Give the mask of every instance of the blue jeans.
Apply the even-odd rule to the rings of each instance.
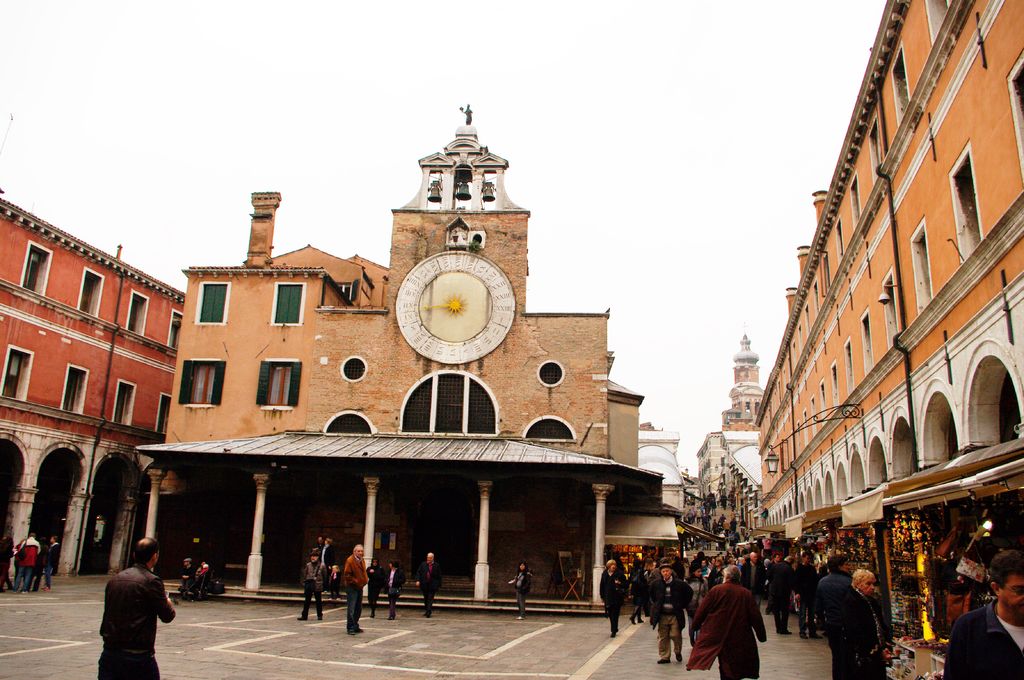
[[[34,567],[30,566],[18,566],[16,572],[16,577],[14,587],[15,592],[20,590],[28,593],[34,573]]]
[[[347,631],[355,631],[359,630],[359,619],[361,615],[362,607],[362,589],[346,586],[347,624]]]
[[[44,570],[45,587],[48,589],[51,587],[51,577],[55,570],[54,566],[48,563]]]
[[[99,664],[98,680],[159,680],[160,676],[159,669],[153,654],[141,654],[105,649],[101,653]]]

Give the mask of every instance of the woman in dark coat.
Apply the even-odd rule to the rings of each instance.
[[[387,590],[387,594],[389,603],[389,613],[388,620],[394,620],[396,615],[396,603],[401,593],[401,589],[405,581],[404,573],[398,560],[393,560],[389,562],[389,568],[383,572],[384,586]]]
[[[874,594],[876,583],[875,575],[867,570],[856,570],[853,575],[852,586],[845,599],[842,612],[842,632],[841,649],[845,677],[860,680],[884,680],[886,676],[886,663],[889,657],[888,647],[892,638],[888,623]]]
[[[606,614],[610,621],[611,637],[616,637],[618,630],[618,622],[620,611],[628,589],[628,585],[625,577],[622,572],[618,570],[618,566],[615,560],[609,560],[606,564],[606,568],[602,575],[599,588],[600,597],[604,602]]]
[[[532,579],[532,573],[529,569],[528,564],[524,559],[518,565],[516,574],[508,583],[514,586],[516,597],[518,612],[517,620],[524,620],[526,612],[526,598],[531,589]]]
[[[783,560],[773,563],[771,570],[771,580],[769,584],[769,590],[777,634],[785,635],[792,634],[788,629],[788,622],[790,611],[790,600],[795,580],[795,572],[792,567],[792,557],[787,557]]]
[[[368,579],[368,596],[371,613],[370,614],[371,618],[375,618],[375,612],[380,593],[385,584],[385,569],[381,566],[378,558],[372,558],[371,563],[366,571]]]

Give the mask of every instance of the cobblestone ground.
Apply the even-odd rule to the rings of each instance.
[[[626,677],[678,677],[684,664],[656,665],[656,636],[649,626],[631,626],[623,615],[620,636],[610,640],[606,620],[592,617],[535,616],[517,622],[512,615],[438,610],[432,619],[424,619],[416,609],[399,609],[398,620],[370,619],[364,610],[363,635],[345,635],[345,609],[328,607],[323,621],[297,622],[298,608],[287,604],[215,601],[179,604],[177,620],[158,630],[157,655],[163,679],[287,679],[365,674],[374,678],[412,679],[417,677],[619,679]],[[46,676],[66,679],[95,678],[101,643],[98,635],[105,578],[58,579],[52,593],[0,594],[0,678],[24,677],[43,671]],[[770,633],[768,642],[760,647],[762,678],[829,678],[829,652],[825,640],[800,640],[796,635],[780,638]],[[687,680],[718,679],[718,670],[684,673]],[[689,651],[688,641],[684,647],[684,660]]]

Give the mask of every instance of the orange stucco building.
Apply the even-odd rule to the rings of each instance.
[[[1024,360],[1021,300],[1024,295],[1024,181],[1024,3],[999,1],[893,0],[886,5],[829,189],[814,194],[816,225],[810,245],[798,249],[799,284],[787,291],[789,317],[776,361],[768,379],[760,419],[762,459],[778,456],[778,473],[763,470],[765,523],[778,524],[799,513],[835,504],[862,491],[947,461],[968,449],[1016,438],[1021,416]]]

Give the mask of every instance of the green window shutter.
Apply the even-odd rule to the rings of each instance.
[[[265,405],[267,402],[267,394],[268,394],[271,363],[263,360],[260,365],[258,379],[256,402],[259,405]]]
[[[219,323],[223,322],[227,288],[227,284],[207,284],[202,287],[202,296],[200,316],[200,322],[205,323]]]
[[[301,378],[301,362],[291,362],[291,369],[288,399],[288,405],[292,406],[296,406],[298,402],[299,391]]]
[[[214,366],[214,380],[211,398],[211,404],[217,405],[221,403],[222,392],[226,363],[223,361],[213,362]]]
[[[181,382],[179,396],[179,403],[184,404],[190,403],[191,399],[191,394],[193,375],[193,362],[190,360],[185,360],[183,364]]]
[[[279,284],[277,292],[277,306],[275,312],[275,323],[284,323],[295,324],[299,323],[300,317],[300,309],[302,294],[302,284]]]

